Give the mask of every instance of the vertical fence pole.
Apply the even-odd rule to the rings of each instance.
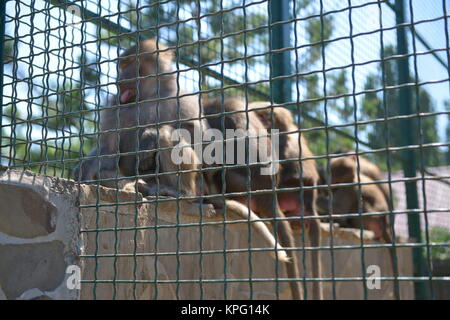
[[[276,77],[283,76],[291,74],[291,66],[290,51],[289,50],[279,53],[270,53],[271,78]],[[270,41],[270,46],[271,50],[281,49],[290,47],[290,23],[285,23],[281,24],[278,24],[269,28],[271,34]],[[271,83],[271,98],[277,103],[290,102],[292,96],[291,79],[279,79],[281,80],[276,80]],[[270,24],[281,22],[289,20],[289,0],[270,0],[269,4],[270,16]]]
[[[410,79],[409,69],[408,52],[408,44],[406,30],[407,26],[399,26],[405,23],[405,9],[404,0],[395,0],[397,32],[397,54],[404,57],[397,60],[398,80],[399,85],[409,83]],[[417,140],[415,127],[416,127],[414,119],[401,120],[399,135],[402,137],[402,146],[417,145]],[[416,159],[416,150],[404,150],[402,160],[404,175],[406,178],[415,177],[417,168]],[[409,87],[400,88],[399,97],[399,101],[400,115],[410,115],[413,113],[412,108],[412,89]],[[409,237],[418,243],[422,243],[420,220],[420,214],[411,212],[408,216],[408,221]],[[405,182],[407,209],[419,209],[417,186],[417,181]],[[423,248],[413,248],[413,258],[414,276],[419,277],[425,275],[425,265],[423,257]],[[414,283],[415,295],[416,299],[427,299],[425,283],[419,281]]]
[[[3,128],[3,89],[4,67],[4,51],[5,29],[5,13],[6,1],[0,1],[0,55],[1,59],[0,64],[0,166],[1,164],[1,152],[2,154],[1,146],[2,148]]]

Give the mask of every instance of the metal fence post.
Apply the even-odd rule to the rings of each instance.
[[[270,27],[270,45],[271,51],[290,47],[290,23],[282,23]],[[280,53],[271,53],[270,56],[271,78],[283,76],[291,74],[291,67],[290,50],[287,50]],[[291,83],[291,79],[281,79],[271,82],[271,96],[275,103],[281,103],[291,101],[292,92]],[[284,22],[289,20],[289,0],[272,0],[269,2],[270,20],[270,24]]]
[[[397,32],[397,54],[403,57],[397,60],[398,80],[399,85],[410,83],[409,63],[407,55],[408,53],[408,46],[406,30],[407,26],[402,26],[405,22],[405,11],[404,0],[395,0]],[[400,134],[402,138],[402,146],[406,146],[417,145],[417,138],[415,135],[415,129],[416,125],[414,119],[401,120],[400,129]],[[403,169],[405,178],[412,178],[416,177],[417,166],[416,161],[416,150],[404,150],[402,160]],[[401,87],[399,94],[399,115],[410,115],[413,113],[412,108],[412,91],[410,87]],[[420,219],[419,213],[410,213],[408,216],[408,221],[409,237],[413,239],[418,243],[422,242]],[[416,180],[405,182],[407,209],[419,209],[417,186]],[[423,247],[413,248],[413,255],[414,277],[420,277],[425,275],[425,263],[423,257]],[[416,299],[427,299],[425,283],[419,281],[414,283]]]
[[[2,132],[3,126],[3,88],[4,66],[4,52],[5,30],[5,13],[6,1],[1,1],[0,4],[0,55],[1,59],[0,64],[0,165],[1,163],[1,154],[2,150],[1,150],[3,134]]]

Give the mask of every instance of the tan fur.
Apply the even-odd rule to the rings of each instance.
[[[312,157],[313,155],[304,136],[299,133],[299,130],[295,123],[292,114],[288,109],[265,102],[253,102],[249,104],[249,109],[254,110],[261,121],[268,130],[277,129],[280,134],[280,160],[292,159],[291,161],[282,163],[277,186],[280,188],[286,188],[301,187],[301,180],[304,186],[312,187],[317,185],[319,176],[314,159],[303,159]],[[312,216],[318,217],[316,210],[316,203],[317,191],[314,189],[303,192],[304,206],[304,212]],[[314,247],[319,247],[321,242],[320,223],[319,219],[308,220],[308,231],[311,244]],[[320,251],[314,250],[311,254],[312,267],[313,278],[320,278],[322,274],[322,268],[320,255]],[[313,283],[313,299],[318,300],[323,299],[323,290],[321,282],[317,281]],[[299,197],[297,192],[278,192],[278,198],[281,202],[285,198],[300,202]],[[296,221],[292,228],[301,228],[300,222]],[[300,157],[301,161],[294,160]],[[287,211],[285,214],[290,215]]]
[[[227,129],[237,129],[248,130],[250,136],[258,136],[260,140],[267,139],[267,130],[255,114],[246,110],[244,101],[237,99],[225,99],[223,105],[219,99],[208,102],[204,107],[205,115],[209,116],[208,121],[210,127],[220,130]],[[240,192],[246,192],[248,181],[251,181],[250,190],[254,191],[271,189],[278,176],[265,175],[261,174],[261,169],[267,167],[265,164],[248,168],[227,169],[223,172],[220,170],[208,174],[207,178],[211,185],[216,185],[214,190],[222,190],[222,186],[226,186],[225,192],[229,193]],[[251,208],[259,217],[270,218],[275,217],[281,219],[274,224],[280,243],[286,249],[295,245],[291,227],[280,208],[275,194],[271,193],[257,193],[251,196]],[[286,253],[291,261],[286,263],[287,273],[289,278],[299,278],[297,256],[290,251]],[[290,284],[293,299],[301,299],[301,289],[298,282],[291,281]],[[258,146],[249,144],[247,151],[258,155]],[[240,196],[234,199],[246,204],[247,197]],[[223,111],[227,112],[227,115],[222,115]],[[266,147],[271,144],[266,142]],[[250,170],[251,180],[249,174]]]

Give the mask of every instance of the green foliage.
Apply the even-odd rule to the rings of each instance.
[[[5,127],[12,132],[2,129],[2,138],[3,144],[2,153],[7,155],[12,159],[5,165],[18,166],[40,173],[69,177],[71,168],[75,166],[77,162],[65,162],[66,159],[78,159],[81,151],[79,138],[63,138],[63,136],[78,135],[81,129],[85,132],[93,131],[93,122],[88,120],[93,118],[93,112],[88,112],[86,97],[88,91],[85,86],[93,85],[99,82],[99,75],[96,68],[92,67],[93,59],[85,56],[78,56],[78,62],[80,66],[78,75],[74,74],[72,79],[66,76],[56,77],[61,81],[49,80],[47,89],[40,86],[33,86],[33,96],[38,98],[30,99],[26,108],[24,104],[9,103],[3,107],[2,113],[4,123],[12,124]],[[29,69],[18,63],[18,71],[14,78],[19,82]],[[92,145],[92,139],[82,138],[84,143],[83,150],[89,150]],[[83,79],[83,87],[80,81],[75,79]],[[19,98],[22,91],[18,90]],[[48,137],[57,137],[48,140]],[[81,121],[80,117],[86,119]]]
[[[450,243],[450,230],[446,228],[442,227],[435,226],[435,227],[430,228],[429,232],[430,242],[438,244]],[[431,259],[442,259],[440,260],[450,259],[450,245],[442,245],[440,246],[436,246],[430,247],[431,255]],[[423,235],[424,240],[426,235]],[[424,251],[424,252],[426,256],[426,251]]]
[[[348,118],[352,115],[353,109],[348,97],[334,100],[327,99],[325,105],[324,96],[324,86],[322,73],[313,73],[298,80],[301,85],[305,88],[305,100],[314,100],[301,103],[301,111],[308,114],[308,116],[319,120],[325,123],[325,106],[329,116],[338,113],[343,118]],[[303,58],[296,67],[299,72],[303,72],[311,69],[311,66],[316,66],[315,69],[322,69],[322,51],[324,47],[328,46],[327,40],[331,39],[333,31],[333,20],[332,16],[323,16],[306,20],[306,41],[312,45],[307,50]],[[311,150],[317,155],[324,155],[337,149],[348,148],[352,146],[352,141],[337,134],[333,130],[322,129],[312,131],[305,133],[305,136],[310,143]],[[346,70],[341,70],[337,72],[326,74],[327,87],[326,96],[336,96],[348,93]],[[302,128],[312,128],[318,126],[318,122],[312,120],[307,117],[301,117],[298,125]],[[308,9],[308,6],[313,3],[311,0],[300,1],[298,8],[298,14]],[[344,128],[340,130],[351,133],[349,129]],[[327,147],[327,136],[328,138],[328,150]]]
[[[48,97],[44,97],[42,104],[43,107],[47,109],[48,118],[46,123],[46,127],[51,130],[64,130],[72,127],[76,132],[80,125],[80,111],[88,110],[87,109],[83,95],[83,91],[78,85],[74,88],[60,89],[55,99],[49,100]],[[90,122],[86,122],[87,125]]]
[[[3,64],[8,64],[12,62],[13,60],[13,42],[12,37],[8,36],[10,35],[5,35],[5,38],[3,52]]]
[[[306,68],[306,66],[311,65],[315,63],[321,58],[322,52],[322,46],[325,46],[322,42],[330,39],[332,34],[332,25],[333,21],[331,16],[326,16],[321,19],[317,18],[308,20],[306,29],[306,33],[309,40],[308,43],[313,44],[308,49],[307,59],[302,63],[301,70]]]
[[[394,118],[401,115],[400,110],[399,89],[388,89],[383,92],[372,92],[365,94],[362,104],[361,120],[367,120],[384,119],[385,117],[392,118],[386,122],[376,123],[367,128],[367,135],[373,149],[376,149],[403,145],[402,137],[405,133],[401,131],[401,120]],[[385,87],[392,87],[398,84],[397,73],[397,66],[395,60],[389,60],[384,62],[385,82],[381,82],[383,78],[381,73],[368,75],[365,85],[365,90],[378,89]],[[436,117],[422,117],[420,120],[420,126],[422,130],[416,129],[416,139],[417,143],[430,143],[439,141],[437,130],[437,122]],[[411,89],[413,106],[412,111],[424,113],[435,111],[434,103],[429,93],[422,87],[416,87]],[[441,157],[438,150],[434,149],[429,152],[424,151],[424,162],[425,166],[439,166]],[[395,55],[396,51],[393,46],[385,47],[384,57],[389,57]],[[381,165],[386,164],[382,157],[385,155],[376,155]],[[400,168],[400,161],[394,162],[394,169]],[[389,137],[389,146],[385,145],[387,136]],[[415,120],[416,127],[419,128],[419,121]],[[383,93],[385,96],[385,104],[383,100]],[[412,79],[409,81],[413,82],[416,80]]]

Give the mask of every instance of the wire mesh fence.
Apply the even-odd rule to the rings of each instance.
[[[139,285],[155,286],[150,298],[164,298],[163,286],[173,285],[175,298],[209,299],[206,287],[219,287],[216,298],[231,298],[233,285],[243,283],[246,298],[273,297],[257,295],[260,284],[270,283],[267,291],[275,298],[344,298],[339,288],[343,283],[355,283],[362,298],[371,298],[371,266],[388,266],[377,279],[389,284],[389,298],[438,298],[436,285],[448,285],[450,270],[434,274],[433,265],[450,258],[450,204],[446,195],[450,176],[449,139],[450,58],[448,1],[403,0],[389,1],[192,0],[162,1],[139,0],[107,1],[19,0],[2,2],[2,58],[1,167],[23,169],[94,185],[97,195],[91,203],[80,204],[80,212],[95,210],[94,224],[80,231],[95,242],[93,250],[80,255],[91,273],[81,281],[93,299],[102,285],[110,289],[111,298],[120,298],[120,287],[133,292],[127,298],[136,298]],[[240,223],[248,234],[244,248],[236,249],[227,230]],[[277,253],[267,261],[274,276],[260,276],[257,271],[260,253]],[[337,239],[339,228],[354,228],[359,240],[349,245]],[[185,203],[198,209],[196,223],[184,223]],[[347,252],[357,252],[358,266],[350,266],[337,262]],[[175,239],[174,251],[160,250],[165,232]],[[112,201],[100,200],[101,185],[116,190]],[[132,224],[124,228],[122,209],[133,206]],[[161,262],[171,256],[169,275],[161,281]],[[152,205],[151,219],[141,223],[141,206]],[[149,247],[137,248],[143,231],[151,233]],[[233,275],[233,264],[245,264],[245,278]],[[224,216],[211,223],[206,212],[212,208]],[[263,233],[270,246],[253,241],[252,233]],[[215,231],[218,249],[208,246],[211,225]],[[142,279],[137,273],[142,263],[154,265]],[[159,224],[159,218],[168,214],[175,218],[173,224]],[[101,222],[107,209],[113,217],[106,228]],[[191,238],[198,245],[189,251],[181,244]],[[100,245],[106,236],[112,249],[105,254]],[[386,253],[378,262],[370,253],[379,249]],[[183,285],[195,287],[191,295],[181,295]],[[132,270],[125,278],[121,271],[121,261]],[[246,134],[228,136],[227,130],[242,129]],[[123,201],[122,190],[136,193],[131,199]],[[280,294],[283,285],[291,285],[289,295]],[[280,250],[292,260],[281,264]],[[239,212],[237,222],[226,215]],[[112,261],[107,278],[105,260]],[[131,231],[126,248],[123,235]],[[221,269],[204,277],[210,268]],[[408,248],[410,255],[398,255]],[[269,175],[258,170],[269,168]]]

